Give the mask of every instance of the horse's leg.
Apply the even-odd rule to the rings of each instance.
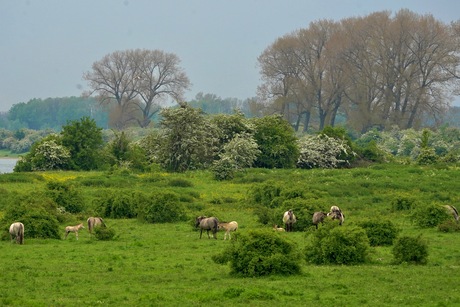
[[[78,231],[75,232],[76,238],[77,241],[78,239]]]
[[[202,233],[203,229],[201,227],[200,229],[200,240],[202,237]]]
[[[69,232],[67,230],[65,233],[65,240],[67,237]]]

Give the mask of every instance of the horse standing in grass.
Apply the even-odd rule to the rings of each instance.
[[[296,218],[294,214],[292,209],[286,211],[283,216],[283,223],[285,224],[286,232],[291,232],[293,224],[296,223]]]
[[[94,228],[94,227],[101,226],[101,225],[105,227],[106,227],[106,225],[101,217],[89,217],[87,220],[88,230],[90,234],[91,234]]]
[[[227,235],[229,236],[229,240],[231,240],[231,233],[232,231],[236,231],[238,228],[238,224],[236,221],[233,221],[229,222],[219,222],[218,225],[218,229],[224,229],[225,231],[224,240],[226,240]]]
[[[74,232],[76,236],[77,241],[78,239],[78,232],[80,229],[84,229],[83,223],[81,223],[75,226],[67,226],[65,229],[65,240],[70,232]]]
[[[318,228],[318,224],[321,223],[321,224],[323,223],[325,218],[327,217],[327,213],[320,211],[321,212],[315,212],[313,215],[312,220],[313,226],[314,224],[317,230]]]
[[[337,219],[340,221],[339,224],[342,225],[344,221],[345,217],[343,213],[339,207],[337,206],[331,206],[330,212],[326,215],[329,216],[333,219],[331,220]]]
[[[11,241],[13,241],[15,239],[18,244],[24,244],[24,225],[20,222],[16,222],[12,224],[11,224],[9,229],[10,237]]]
[[[452,215],[457,222],[459,221],[459,215],[458,211],[454,206],[450,205],[446,205],[443,207],[445,207],[448,213]]]
[[[218,230],[218,224],[219,222],[217,218],[213,217],[199,216],[198,218],[197,216],[195,223],[195,227],[200,227],[200,239],[202,238],[202,234],[203,230],[207,231],[208,238],[210,238],[209,233],[211,229],[214,239],[218,239],[217,238],[216,234]]]

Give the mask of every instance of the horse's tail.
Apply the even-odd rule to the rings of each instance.
[[[454,206],[450,205],[449,205],[453,211],[454,215],[454,217],[456,220],[457,221],[459,220],[459,216],[458,211]]]
[[[104,227],[107,227],[103,219],[101,218],[99,218],[99,219],[101,223]]]
[[[24,226],[21,222],[19,225],[19,228],[18,232],[19,240],[20,244],[23,244],[24,242]]]

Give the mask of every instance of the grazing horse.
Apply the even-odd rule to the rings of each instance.
[[[217,238],[216,234],[218,230],[218,226],[219,220],[215,217],[209,217],[209,218],[205,216],[199,216],[198,218],[197,216],[195,223],[195,227],[200,227],[200,239],[202,238],[202,234],[203,230],[207,231],[208,238],[210,238],[209,233],[211,229],[214,239],[218,239]]]
[[[16,223],[11,224],[9,230],[11,242],[14,238],[18,244],[24,244],[24,225],[20,222],[14,222]]]
[[[74,232],[76,236],[77,241],[78,239],[78,232],[80,229],[84,229],[83,223],[81,223],[75,226],[67,226],[65,229],[65,240],[70,232]]]
[[[329,216],[333,219],[331,220],[337,219],[340,221],[339,224],[340,225],[342,225],[344,221],[345,217],[343,213],[339,207],[337,206],[331,206],[330,212],[326,215]]]
[[[325,218],[327,217],[327,213],[320,211],[321,212],[315,212],[313,215],[312,220],[313,226],[314,224],[317,230],[318,228],[318,224],[321,223],[321,224],[323,223]]]
[[[281,227],[278,227],[278,225],[274,225],[273,229],[276,231],[281,232],[285,232],[285,229]]]
[[[238,228],[238,224],[236,221],[232,221],[230,222],[219,222],[218,225],[218,230],[223,229],[226,231],[224,236],[224,240],[226,240],[227,235],[229,236],[229,240],[231,240],[231,233],[232,231],[236,231]]]
[[[88,230],[90,234],[91,234],[94,228],[95,227],[101,225],[105,227],[106,227],[106,225],[101,217],[89,217],[87,220]]]
[[[286,211],[283,216],[283,223],[285,224],[286,232],[291,232],[293,224],[296,223],[296,218],[294,214],[292,209]]]
[[[459,215],[458,211],[454,206],[450,205],[445,205],[444,207],[446,208],[448,213],[452,215],[457,222],[459,221]]]

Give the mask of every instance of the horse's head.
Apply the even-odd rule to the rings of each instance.
[[[199,216],[198,218],[197,216],[195,223],[195,227],[199,227],[198,226],[202,220],[206,218],[206,216]]]

